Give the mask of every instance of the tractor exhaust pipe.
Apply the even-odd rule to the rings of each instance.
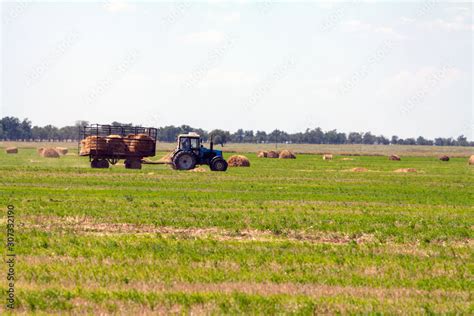
[[[213,149],[213,138],[211,135],[210,142],[210,150],[212,153]]]

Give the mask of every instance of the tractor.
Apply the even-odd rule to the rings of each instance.
[[[223,159],[222,151],[213,149],[213,142],[211,137],[210,144],[210,149],[203,147],[201,137],[195,133],[191,133],[187,134],[182,134],[178,136],[177,146],[172,155],[171,159],[173,168],[179,170],[187,170],[194,169],[196,165],[208,165],[212,171],[226,171],[228,166],[227,162]]]

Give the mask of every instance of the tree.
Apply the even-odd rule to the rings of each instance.
[[[368,132],[363,135],[363,139],[362,140],[363,144],[374,144],[376,141],[376,136],[370,133],[372,132]]]
[[[468,146],[469,144],[466,137],[464,135],[460,135],[457,139],[456,141],[456,145],[459,146]]]
[[[396,145],[394,144],[398,144],[399,138],[398,136],[394,135],[391,137],[391,139],[390,143]]]
[[[363,135],[362,133],[352,132],[348,134],[347,141],[350,144],[360,144],[362,143]]]
[[[219,144],[223,147],[224,147],[224,144],[227,143],[230,138],[230,134],[228,131],[224,131],[219,129],[215,129],[209,133],[209,137],[211,137],[213,138],[213,142]]]
[[[268,137],[267,138],[267,133],[264,131],[257,131],[255,135],[256,140],[258,143],[262,143],[266,142]]]
[[[242,129],[238,129],[236,132],[231,135],[231,140],[232,142],[241,143],[243,142],[245,135],[244,130]]]

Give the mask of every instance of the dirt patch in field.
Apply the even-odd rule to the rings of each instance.
[[[396,173],[414,173],[418,172],[417,169],[413,168],[400,168],[402,169],[397,169],[393,171]]]
[[[254,295],[270,296],[277,295],[303,295],[315,298],[337,296],[360,297],[370,297],[382,300],[389,299],[412,299],[424,297],[437,298],[455,298],[458,300],[469,300],[469,291],[455,291],[435,290],[431,291],[408,288],[376,288],[370,287],[336,286],[315,284],[281,283],[261,282],[263,283],[247,282],[198,283],[175,282],[171,283],[133,281],[125,285],[117,284],[110,284],[106,287],[108,291],[120,291],[134,289],[141,292],[168,293],[178,292],[183,293],[218,293],[231,294],[236,292]],[[45,285],[38,285],[24,282],[20,282],[19,286],[33,290],[36,289],[43,289]],[[103,289],[103,284],[92,281],[87,283],[87,290],[98,290]],[[73,289],[78,285],[74,284],[62,284],[61,289]]]
[[[184,239],[188,238],[212,238],[218,240],[255,241],[302,241],[314,243],[340,244],[355,243],[359,244],[373,242],[375,241],[373,234],[360,234],[356,236],[350,236],[342,233],[328,232],[287,231],[277,234],[269,230],[246,229],[237,231],[223,229],[215,227],[203,228],[188,228],[160,227],[152,225],[145,225],[129,223],[105,223],[97,222],[88,217],[33,217],[30,222],[26,222],[24,228],[30,228],[48,231],[69,230],[78,233],[100,235],[127,234],[159,234],[165,236],[177,236]]]
[[[361,167],[358,167],[350,169],[351,172],[366,172],[370,171],[366,168]]]

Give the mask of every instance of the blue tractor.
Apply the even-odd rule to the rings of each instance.
[[[212,171],[226,171],[228,166],[227,162],[223,159],[222,151],[213,149],[212,137],[210,143],[210,149],[203,147],[201,137],[195,133],[190,133],[188,134],[182,134],[178,136],[178,142],[177,147],[174,151],[171,159],[173,168],[179,170],[187,170],[194,169],[196,165],[208,165]]]

